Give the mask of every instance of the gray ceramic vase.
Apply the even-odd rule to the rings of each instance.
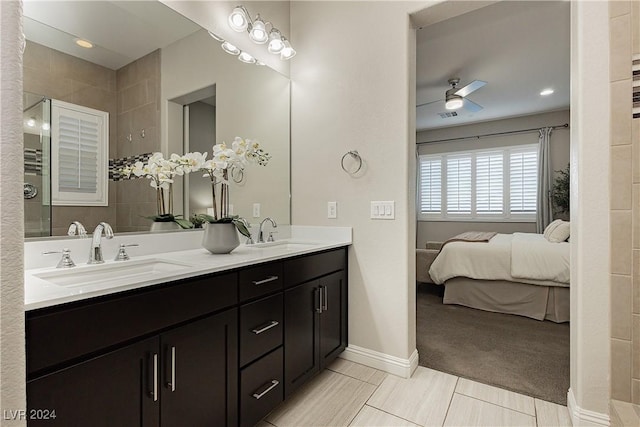
[[[214,254],[227,254],[240,245],[238,233],[234,224],[232,223],[204,223],[204,233],[202,242],[202,246],[210,252]]]

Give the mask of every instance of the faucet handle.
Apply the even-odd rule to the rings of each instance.
[[[273,242],[275,241],[273,235],[274,234],[279,232],[276,231],[271,231],[270,230],[269,235],[267,239],[267,242]]]
[[[133,244],[120,244],[119,250],[118,253],[115,258],[114,261],[125,261],[130,259],[129,255],[126,252],[126,247],[136,247],[140,245],[135,243]]]
[[[57,265],[56,268],[70,268],[75,267],[75,264],[71,258],[70,253],[71,253],[70,249],[66,248],[65,248],[61,251],[48,251],[41,253],[44,255],[53,254],[57,254],[62,253],[62,257],[60,261]]]

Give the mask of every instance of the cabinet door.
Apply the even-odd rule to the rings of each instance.
[[[238,365],[237,342],[237,309],[232,309],[173,330],[161,335],[161,349],[163,360],[161,420],[162,427],[182,426],[237,426]]]
[[[27,382],[28,426],[62,427],[79,426],[105,427],[116,426],[157,426],[159,422],[159,393],[153,391],[159,389],[157,370],[159,368],[159,338],[152,338]],[[55,418],[43,418],[52,413],[48,411],[55,411]]]
[[[314,280],[292,288],[285,291],[285,334],[284,338],[285,358],[285,397],[289,395],[319,370],[318,350],[319,338],[318,331],[319,327],[317,310],[319,306],[319,281]]]
[[[347,291],[344,271],[340,271],[319,279],[322,299],[322,309],[319,317],[320,321],[320,368],[322,369],[332,362],[334,358],[346,348],[347,340]]]

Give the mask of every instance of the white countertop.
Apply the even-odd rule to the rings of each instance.
[[[290,245],[284,244],[262,247],[241,245],[229,254],[215,255],[202,248],[173,251],[169,252],[158,251],[137,256],[130,250],[131,259],[127,261],[107,261],[103,264],[95,265],[78,264],[72,269],[57,269],[53,267],[25,269],[25,310],[32,310],[119,292],[146,287],[162,283],[249,266],[260,263],[351,245],[351,229],[346,227],[344,233],[328,233],[320,227],[301,227],[297,234],[292,226],[292,238],[282,241],[294,243]],[[172,271],[155,271],[143,275],[94,281],[90,279],[94,272],[106,271],[111,268],[131,264],[148,262],[152,260],[171,262],[181,265]],[[87,281],[69,285],[57,285],[39,276],[55,275],[67,271],[81,276],[86,273]],[[168,243],[170,248],[171,235],[167,234]],[[331,240],[327,240],[327,236],[331,236]],[[88,245],[89,239],[84,241]]]

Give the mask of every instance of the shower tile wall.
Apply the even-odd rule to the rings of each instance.
[[[610,33],[611,159],[611,215],[610,219],[611,237],[611,399],[640,404],[640,118],[633,118],[633,58],[640,56],[640,2],[630,1],[609,1]]]
[[[109,133],[109,158],[114,159],[145,153],[160,151],[159,129],[160,113],[160,50],[153,52],[117,70],[111,70],[35,43],[28,41],[24,56],[24,91],[108,112],[110,120]],[[156,214],[155,193],[146,179],[109,182],[109,207],[71,207],[53,206],[52,211],[52,235],[65,235],[70,221],[77,219],[81,221],[90,232],[101,220],[109,222],[116,232],[145,231],[149,229],[150,221],[142,217]],[[145,137],[140,136],[143,128]],[[131,133],[131,143],[127,138]]]
[[[116,80],[116,71],[105,68],[32,42],[28,41],[24,56],[24,91],[108,112],[110,117],[109,148],[110,157],[117,151],[116,142],[117,127],[114,119],[117,115]],[[70,220],[80,219],[88,229],[92,229],[100,220],[114,224],[116,220],[116,209],[113,203],[107,207],[91,207],[53,206],[52,211],[52,235],[65,235]],[[109,201],[116,201],[116,187],[109,185]]]
[[[160,151],[160,51],[157,50],[117,70],[118,128],[117,157],[121,158],[140,154]],[[147,179],[134,179],[114,182],[110,184],[117,188],[116,211],[117,230],[121,232],[140,231],[148,231],[151,223],[145,216],[156,215],[155,190],[151,188]],[[141,136],[144,129],[144,137]]]

